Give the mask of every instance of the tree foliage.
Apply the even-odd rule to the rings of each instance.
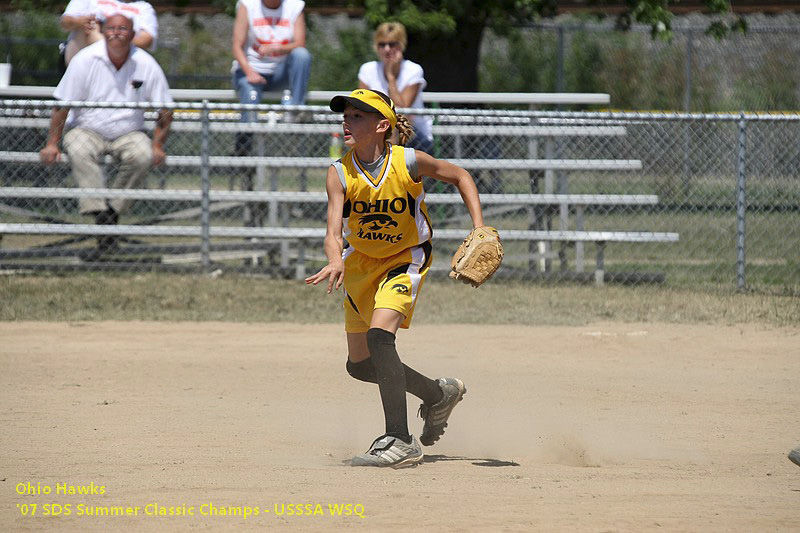
[[[68,2],[64,0],[11,0],[10,5],[12,8],[24,11],[60,12],[65,8]]]
[[[480,45],[484,30],[488,28],[501,35],[508,35],[515,27],[557,15],[557,0],[354,0],[351,4],[365,8],[365,17],[371,28],[390,20],[399,21],[407,27],[409,34],[409,46],[406,56],[422,64],[425,69],[429,89],[442,91],[457,90],[475,91],[479,87],[477,70],[480,54]],[[672,15],[670,9],[678,0],[625,0],[614,5],[624,4],[624,10],[616,17],[616,27],[621,30],[627,30],[635,23],[649,25],[652,38],[670,41],[672,37]],[[706,7],[715,17],[707,29],[708,33],[720,38],[733,31],[746,29],[744,19],[730,15],[731,8],[728,0],[703,0]],[[602,7],[611,4],[605,0],[587,0],[588,6],[596,8],[599,16]],[[322,7],[327,3],[320,0],[308,0],[308,5]]]
[[[400,21],[415,33],[434,32],[452,35],[458,31],[460,23],[485,21],[495,31],[501,33],[513,26],[555,16],[558,11],[557,0],[353,0],[351,4],[365,9],[367,21],[373,26],[390,19]],[[681,0],[628,0],[613,2],[605,0],[587,0],[587,6],[596,9],[597,16],[602,16],[602,8],[623,4],[623,10],[616,16],[616,27],[622,30],[628,29],[635,23],[650,25],[652,37],[663,39],[671,39],[672,6],[679,4]],[[730,0],[703,0],[706,10],[717,17],[710,24],[706,32],[717,37],[723,37],[731,32],[747,30],[745,20],[740,16],[732,16]],[[317,7],[325,7],[328,3],[322,0],[308,0],[307,5]],[[216,0],[221,3],[235,0]]]
[[[429,91],[476,91],[479,87],[478,71],[483,33],[488,28],[501,35],[512,37],[518,27],[557,15],[557,0],[350,0],[350,7],[364,8],[364,16],[370,28],[391,20],[400,21],[408,28],[410,42],[405,56],[421,64],[425,70]],[[596,8],[599,17],[604,7],[623,5],[623,10],[616,17],[616,27],[621,30],[630,29],[634,23],[649,25],[653,38],[669,41],[672,37],[672,14],[669,10],[680,0],[585,0],[588,6]],[[746,31],[745,19],[731,15],[730,0],[702,0],[707,9],[714,17],[707,28],[708,34],[721,38],[734,31]],[[66,4],[65,0],[11,0],[11,7],[30,13],[61,12]],[[549,76],[544,73],[534,79],[508,79],[505,86],[547,86]],[[519,59],[544,52],[542,48],[534,43],[511,42],[516,46],[530,49],[518,51]],[[210,0],[212,5],[232,16],[235,14],[236,0]],[[371,46],[367,44],[362,53],[350,55],[351,62],[372,56]],[[330,3],[326,0],[307,0],[308,8],[330,8]],[[189,0],[175,0],[174,5],[178,7],[189,5]],[[578,85],[592,86],[591,79],[585,78]],[[317,55],[325,55],[325,50],[315,50]]]

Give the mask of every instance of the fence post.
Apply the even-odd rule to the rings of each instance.
[[[746,226],[746,167],[746,121],[744,112],[742,112],[738,124],[737,163],[737,193],[736,202],[737,224],[737,241],[736,245],[737,261],[737,287],[739,291],[745,290],[746,286],[745,269],[746,265],[745,260]]]
[[[692,110],[692,99],[693,79],[692,81],[694,47],[693,42],[693,32],[690,28],[687,36],[685,74],[684,101],[684,110],[688,115]],[[691,178],[691,122],[687,119],[683,124],[683,169],[682,192],[686,198],[690,194]]]
[[[170,50],[170,77],[176,76],[178,68],[179,60],[179,55],[180,51],[179,42],[176,38],[169,41],[168,47]]]
[[[208,101],[206,98],[203,102],[201,117],[202,130],[201,137],[201,173],[202,187],[201,210],[201,260],[203,272],[207,274],[210,270],[210,200],[209,196],[210,186],[210,178],[209,165],[210,161],[209,152],[209,146],[210,130]]]
[[[691,28],[690,28],[687,33],[685,72],[684,103],[684,110],[686,113],[690,113],[692,109],[692,99],[693,81],[692,77],[693,71],[693,57],[694,53],[693,32]]]
[[[543,271],[544,264],[537,266],[537,260],[533,258],[538,256],[541,252],[540,247],[544,246],[544,243],[540,241],[529,241],[528,246],[528,268],[529,272],[535,272],[540,266]],[[534,230],[540,229],[541,222],[543,215],[540,206],[535,205],[531,205],[527,207],[529,215],[529,221],[528,230]],[[540,170],[529,170],[529,176],[530,190],[531,194],[536,194],[540,193]],[[528,136],[528,159],[539,159],[539,142],[537,137],[533,136]],[[531,104],[530,109],[535,111],[535,106]]]
[[[556,92],[560,93],[564,92],[564,65],[565,45],[564,26],[559,25],[557,29],[557,45],[556,68]],[[563,108],[561,104],[557,106],[558,111]]]

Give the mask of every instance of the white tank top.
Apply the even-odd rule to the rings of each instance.
[[[295,24],[298,17],[302,14],[305,4],[303,0],[283,0],[278,8],[272,9],[265,6],[261,0],[238,0],[237,7],[242,4],[247,10],[249,26],[245,52],[249,63],[254,70],[261,74],[272,74],[279,63],[285,60],[286,56],[273,57],[269,56],[261,57],[258,53],[258,47],[263,44],[287,44],[293,41]],[[235,70],[239,67],[238,62],[234,61],[233,69]]]

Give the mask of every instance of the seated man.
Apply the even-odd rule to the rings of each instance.
[[[136,188],[142,181],[151,165],[161,165],[165,160],[164,146],[172,120],[172,110],[160,110],[151,142],[144,130],[144,108],[75,108],[71,114],[70,128],[63,138],[75,178],[80,188],[101,188],[105,186],[103,172],[100,166],[101,158],[108,152],[120,163],[114,186],[120,188]],[[155,59],[146,52],[131,44],[134,37],[133,20],[125,14],[114,13],[103,22],[101,28],[104,39],[81,50],[73,59],[54,93],[55,99],[67,101],[108,102],[172,102],[166,77]],[[132,201],[123,199],[79,198],[79,209],[82,214],[93,215],[97,224],[117,224],[119,215],[132,206]],[[40,153],[41,162],[51,165],[60,158],[59,144],[69,111],[69,107],[56,107],[52,114],[47,143]],[[99,237],[98,248],[102,251],[116,244],[113,238]]]
[[[155,9],[146,1],[107,0],[70,0],[60,20],[62,28],[71,31],[62,55],[62,66],[64,70],[71,60],[78,51],[102,39],[97,18],[103,18],[114,12],[123,12],[133,19],[135,35],[132,43],[140,48],[154,50],[158,34],[158,24]]]

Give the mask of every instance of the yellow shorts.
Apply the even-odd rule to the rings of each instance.
[[[344,251],[344,294],[345,330],[349,333],[363,333],[368,331],[374,309],[385,308],[396,310],[406,317],[400,327],[409,328],[414,308],[424,281],[430,268],[432,256],[430,241],[421,245],[412,247],[392,256],[384,258],[374,258],[357,251],[350,247]]]

